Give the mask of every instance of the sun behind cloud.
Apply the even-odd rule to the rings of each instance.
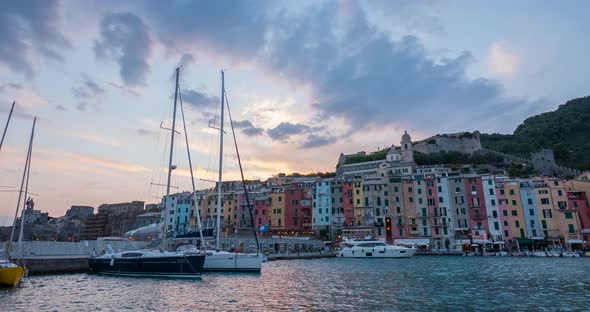
[[[507,48],[505,41],[495,41],[490,45],[488,49],[487,64],[488,69],[492,74],[508,78],[513,77],[516,73],[521,62],[520,57],[513,51]]]

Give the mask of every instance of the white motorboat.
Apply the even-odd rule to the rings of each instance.
[[[418,249],[392,245],[380,240],[370,239],[366,239],[364,240],[348,241],[343,244],[342,250],[338,253],[338,257],[355,258],[411,258],[416,252]]]

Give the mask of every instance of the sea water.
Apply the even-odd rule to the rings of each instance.
[[[34,276],[14,290],[0,290],[0,311],[270,311],[590,311],[590,258],[458,257],[417,256],[410,259],[345,259],[337,258],[264,262],[261,274],[204,273],[199,280],[180,280],[114,277],[85,274]]]

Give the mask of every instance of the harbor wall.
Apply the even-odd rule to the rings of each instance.
[[[89,270],[88,261],[93,254],[100,251],[97,241],[66,242],[44,241],[29,241],[23,243],[21,247],[17,244],[0,243],[0,248],[5,254],[9,250],[9,256],[13,261],[26,266],[30,275],[86,272]],[[308,259],[334,256],[324,251],[324,245],[322,241],[307,239],[260,238],[259,243],[262,251],[269,260],[304,259]],[[254,238],[234,237],[221,239],[221,249],[228,250],[237,248],[242,252],[255,252],[256,242]],[[115,242],[110,242],[114,250],[124,249],[127,242]],[[134,245],[138,248],[145,248],[150,242],[141,242],[133,241]],[[190,240],[180,240],[175,243],[195,243],[195,239]]]

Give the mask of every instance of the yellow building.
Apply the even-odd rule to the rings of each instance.
[[[365,207],[364,203],[362,182],[358,181],[353,183],[353,196],[354,218],[354,224],[358,226],[364,225],[364,217]]]
[[[271,192],[268,194],[269,208],[267,212],[268,213],[269,231],[274,232],[280,232],[285,229],[285,200],[284,187],[280,186],[278,187],[273,187]]]
[[[511,226],[512,232],[515,238],[527,238],[529,234],[527,232],[524,215],[524,213],[521,201],[520,190],[520,186],[518,181],[507,181],[504,185],[506,198],[508,202],[509,216],[509,225]]]
[[[555,208],[553,204],[551,189],[546,181],[535,181],[534,187],[537,211],[541,224],[541,228],[543,235],[547,240],[549,244],[556,245],[560,245],[562,240],[560,229],[561,224],[559,212]]]
[[[560,233],[564,240],[564,244],[568,247],[573,242],[581,241],[580,228],[580,224],[577,213],[572,207],[568,207],[567,190],[562,180],[551,178],[545,178],[550,188],[555,211],[559,214],[560,228]]]

